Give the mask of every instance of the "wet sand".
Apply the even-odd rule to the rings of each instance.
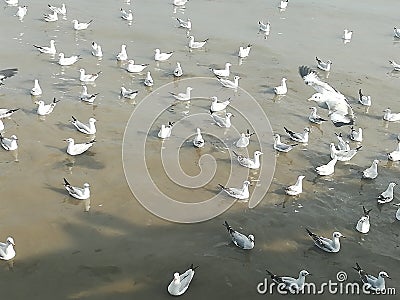
[[[169,299],[166,289],[174,271],[183,271],[192,263],[200,266],[185,297],[218,299],[232,297],[243,299],[266,297],[257,294],[256,285],[264,279],[266,267],[279,274],[295,275],[304,267],[314,275],[310,280],[318,283],[335,278],[338,271],[347,271],[350,281],[358,280],[358,274],[351,268],[357,262],[373,275],[384,269],[393,279],[386,286],[399,287],[399,222],[394,219],[396,209],[390,204],[377,208],[376,198],[399,173],[399,164],[387,162],[386,153],[394,149],[400,125],[382,122],[382,110],[388,107],[400,112],[397,104],[399,75],[392,72],[387,59],[399,60],[400,40],[393,38],[393,26],[398,26],[397,1],[386,1],[384,5],[377,5],[375,1],[291,1],[286,12],[278,12],[278,2],[252,1],[252,6],[243,1],[189,1],[186,10],[174,10],[171,4],[158,1],[131,4],[135,18],[132,27],[120,18],[119,9],[129,7],[121,2],[100,4],[94,11],[90,2],[72,1],[67,3],[67,19],[53,24],[44,23],[41,18],[47,7],[47,2],[40,0],[28,5],[28,13],[22,23],[14,16],[16,7],[8,7],[1,11],[1,68],[18,67],[20,72],[0,88],[0,107],[21,109],[9,120],[5,120],[6,136],[15,134],[19,137],[18,163],[10,152],[0,151],[1,181],[0,240],[12,235],[16,242],[17,255],[11,270],[5,261],[0,264],[0,289],[8,299]],[[315,56],[334,61],[327,81],[346,95],[355,109],[357,126],[364,128],[363,148],[350,163],[338,164],[334,176],[319,178],[312,168],[328,162],[328,144],[336,140],[334,132],[349,133],[348,126],[336,130],[330,122],[313,127],[308,146],[299,146],[287,155],[277,155],[273,181],[265,198],[255,209],[249,209],[246,203],[237,203],[223,215],[204,223],[184,225],[161,220],[145,210],[133,196],[125,179],[121,154],[124,130],[135,105],[118,97],[121,84],[138,90],[137,104],[151,92],[142,85],[144,74],[132,76],[114,60],[122,43],[126,43],[128,55],[140,63],[149,63],[156,88],[174,81],[171,74],[177,61],[181,62],[186,78],[201,76],[210,77],[209,66],[222,67],[227,60],[232,63],[232,73],[241,75],[240,86],[254,96],[267,115],[274,131],[283,134],[283,125],[298,130],[308,125],[309,104],[306,100],[313,92],[298,75],[298,65],[315,66]],[[86,121],[90,116],[97,119],[97,142],[87,154],[74,158],[66,156],[64,139],[70,137],[84,142],[87,138],[74,130],[68,121],[72,115]],[[219,191],[212,181],[207,191],[182,191],[177,194],[173,184],[162,173],[159,154],[161,144],[156,138],[148,140],[150,172],[167,192],[183,200],[189,192],[200,199]],[[307,226],[320,234],[330,235],[333,230],[339,230],[346,236],[339,254],[323,254],[315,248],[303,228]],[[49,56],[39,54],[31,44],[47,45],[53,37],[56,41],[56,47],[67,55],[80,54],[83,58],[74,66],[62,68]],[[222,224],[225,219],[244,232],[255,234],[256,248],[245,253],[232,245]],[[49,103],[54,96],[61,100],[52,114],[41,121],[37,116],[34,101],[29,94],[35,78],[39,79],[44,93],[41,98]],[[88,85],[89,91],[100,93],[93,106],[78,101],[81,88],[78,78],[80,66],[91,72],[103,71],[95,85]],[[83,203],[70,198],[62,186],[63,176],[75,185],[91,182],[91,210],[85,214]],[[178,28],[175,17],[192,18],[195,39],[211,38],[205,50],[188,52],[186,32]],[[371,208],[371,233],[362,236],[353,229],[362,212],[361,204]],[[305,175],[303,194],[296,200],[285,197],[283,188],[294,183],[299,174]],[[373,182],[362,181],[360,172],[376,158],[381,160],[379,177]],[[188,174],[196,173],[196,157],[188,146],[182,153]],[[373,104],[368,113],[356,102],[359,87],[372,96]],[[175,52],[171,61],[156,65],[152,55],[155,48]],[[289,94],[277,100],[272,91],[284,75],[288,80]],[[239,67],[236,52],[239,45],[254,44],[250,55]],[[95,20],[88,31],[75,33],[70,20]],[[271,21],[271,34],[267,40],[257,33],[257,20]],[[101,62],[90,54],[92,40],[102,45],[104,56]],[[179,118],[186,107],[178,105],[174,111],[161,116],[154,128],[172,116]],[[344,28],[355,30],[352,41],[344,46],[341,37]],[[224,163],[215,181],[223,179],[223,171],[231,167]],[[344,296],[324,294],[324,299],[338,299]],[[176,91],[187,86],[175,81]],[[327,117],[327,112],[320,109],[318,113]],[[345,296],[362,300],[364,296]],[[214,155],[223,157],[223,152],[216,151]],[[251,143],[250,154],[257,145]],[[395,187],[395,204],[399,194]]]

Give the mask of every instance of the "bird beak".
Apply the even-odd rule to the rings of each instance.
[[[66,142],[68,140],[65,139],[62,141]]]
[[[307,101],[312,101],[312,98],[308,98]],[[310,107],[310,109],[311,109],[311,108]]]
[[[388,279],[393,279],[389,276],[387,276]]]

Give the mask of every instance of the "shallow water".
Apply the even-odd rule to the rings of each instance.
[[[10,234],[15,238],[17,255],[12,270],[4,261],[0,266],[2,293],[10,299],[155,299],[168,298],[166,288],[174,271],[183,271],[192,263],[200,266],[186,296],[194,299],[235,297],[239,299],[258,298],[256,286],[265,276],[265,268],[280,274],[295,276],[303,267],[313,273],[311,281],[318,283],[335,279],[338,271],[346,271],[350,282],[358,279],[358,275],[351,267],[357,262],[373,275],[384,269],[393,279],[386,284],[397,288],[399,281],[399,223],[394,218],[396,208],[389,204],[378,208],[376,198],[399,173],[399,163],[387,163],[386,154],[395,148],[399,125],[382,122],[382,110],[388,107],[400,112],[397,102],[399,74],[391,72],[388,59],[398,60],[400,40],[393,38],[393,26],[398,26],[398,2],[393,0],[377,6],[376,1],[290,1],[287,11],[279,12],[276,1],[207,1],[190,0],[185,10],[175,8],[167,1],[147,1],[133,4],[104,2],[93,10],[93,3],[72,0],[67,3],[67,18],[51,25],[42,21],[42,14],[47,11],[47,2],[39,0],[28,4],[28,14],[21,23],[14,15],[16,7],[5,7],[0,13],[1,68],[18,67],[20,72],[0,88],[0,107],[21,109],[9,120],[5,120],[6,136],[15,134],[19,137],[18,163],[12,153],[0,150],[1,182],[0,237],[2,241]],[[329,122],[313,127],[308,145],[300,145],[286,155],[277,155],[272,184],[262,202],[251,210],[246,203],[236,203],[222,215],[206,222],[185,225],[164,221],[145,210],[133,196],[125,179],[122,160],[122,143],[126,126],[132,113],[151,91],[169,83],[168,91],[181,92],[188,86],[185,80],[174,81],[172,74],[176,61],[180,61],[187,79],[195,77],[211,77],[209,67],[221,67],[229,60],[232,64],[232,73],[241,75],[240,86],[253,96],[266,114],[274,132],[284,135],[283,125],[297,131],[308,125],[309,104],[306,100],[313,92],[298,75],[298,65],[315,66],[315,55],[333,61],[332,70],[326,80],[349,98],[357,116],[356,125],[364,129],[363,149],[348,163],[338,164],[334,175],[321,179],[312,169],[329,161],[329,142],[336,142],[335,132],[349,133],[349,127],[335,128]],[[171,120],[177,121],[188,113],[199,113],[208,108],[208,98],[203,98],[188,105],[178,104],[158,117],[151,125],[150,135],[146,142],[146,160],[149,171],[160,190],[179,201],[195,202],[215,196],[218,192],[217,183],[226,183],[231,172],[228,151],[220,140],[216,139],[199,152],[191,148],[191,137],[184,142],[179,158],[185,171],[192,176],[198,173],[198,160],[202,153],[211,153],[218,161],[218,170],[205,188],[190,189],[178,187],[165,175],[160,158],[161,147],[168,147],[168,140],[163,145],[155,136],[160,125]],[[84,155],[73,158],[66,156],[64,138],[72,137],[79,141],[90,139],[73,130],[68,121],[71,115],[83,120],[94,116],[97,120],[96,144]],[[142,84],[145,74],[131,75],[114,59],[122,43],[126,43],[129,56],[139,63],[148,63],[155,82],[153,89],[146,89]],[[329,235],[336,229],[345,235],[340,253],[331,255],[317,251],[303,228],[308,227],[320,234]],[[79,54],[83,57],[76,65],[61,68],[54,58],[37,52],[32,44],[47,45],[50,39],[56,39],[56,47],[67,55]],[[41,98],[49,103],[54,96],[61,100],[51,115],[42,120],[37,117],[34,101],[28,93],[37,77],[44,92]],[[245,233],[254,233],[256,246],[252,251],[244,252],[232,245],[222,224],[225,219]],[[93,106],[78,101],[81,87],[78,77],[81,66],[92,72],[103,71],[95,85],[88,85],[89,91],[100,93]],[[85,214],[83,204],[67,196],[61,182],[64,176],[74,185],[91,184],[91,210]],[[176,17],[191,18],[196,39],[210,39],[205,50],[188,51],[186,32],[177,27]],[[236,102],[243,100],[246,93],[222,90],[216,82],[207,89],[193,90],[193,97],[209,97],[215,92]],[[362,204],[371,209],[371,232],[363,236],[353,229],[362,212]],[[293,184],[299,174],[305,175],[303,194],[295,199],[284,196],[284,187]],[[378,178],[371,182],[361,180],[360,174],[375,158],[380,159]],[[250,154],[260,145],[268,147],[271,138],[266,128],[255,128],[264,134],[252,139],[249,149]],[[373,105],[367,112],[356,102],[359,87],[372,96]],[[288,79],[289,94],[281,98],[274,97],[272,89],[284,76]],[[152,60],[154,48],[175,52],[170,61],[157,64]],[[120,85],[140,90],[134,102],[118,98]],[[95,20],[87,31],[75,33],[70,20]],[[238,46],[253,44],[250,55],[240,66],[236,55]],[[266,41],[258,32],[257,20],[271,21],[271,33]],[[135,20],[131,26],[120,18],[119,7],[133,8]],[[92,40],[102,45],[104,57],[100,60],[90,55]],[[242,185],[244,170],[235,165],[231,185]],[[343,44],[341,36],[345,27],[354,31],[351,43]],[[243,116],[232,121],[239,130],[245,130],[249,124]],[[230,147],[236,135],[233,129],[221,138]],[[265,176],[250,189],[268,188]],[[149,200],[155,197],[155,189],[142,187]],[[127,144],[145,133],[133,131],[134,136],[125,136]],[[324,299],[338,299],[343,296],[324,293]],[[148,115],[136,115],[139,121],[148,122]],[[186,126],[195,130],[196,124],[187,121]],[[211,118],[201,124],[204,128],[212,123]],[[319,114],[327,117],[327,112],[319,108]],[[161,94],[156,94],[163,101],[170,101]],[[252,179],[258,179],[260,173],[254,172]],[[225,196],[219,195],[220,201],[229,201]],[[362,300],[362,295],[348,297]],[[398,198],[396,187],[394,204]],[[173,135],[180,137],[178,129]]]

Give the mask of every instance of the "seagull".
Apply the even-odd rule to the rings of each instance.
[[[54,109],[56,105],[60,100],[56,100],[55,96],[51,104],[45,104],[43,100],[35,101],[36,102],[34,103],[38,105],[37,111],[37,114],[41,116],[49,115]]]
[[[295,278],[290,277],[286,276],[278,276],[274,274],[268,270],[266,270],[268,274],[269,274],[271,278],[278,286],[290,291],[292,293],[297,293],[301,292],[304,288],[305,283],[305,279],[307,275],[312,275],[306,270],[301,270],[297,279]]]
[[[73,138],[69,138],[65,140],[64,141],[68,143],[67,149],[66,151],[69,155],[73,156],[82,154],[83,153],[93,146],[93,145],[96,141],[94,139],[88,142],[77,144],[75,144],[75,142]]]
[[[97,79],[101,72],[102,71],[100,71],[96,73],[90,74],[86,74],[85,69],[82,68],[79,70],[80,74],[80,81],[83,82],[93,82]]]
[[[168,125],[166,125],[162,124],[161,127],[160,131],[158,133],[158,137],[162,139],[165,139],[170,137],[172,132],[172,127],[174,124],[173,122],[169,122]]]
[[[0,118],[0,133],[4,131],[5,127],[3,122]]]
[[[64,178],[64,186],[65,188],[71,196],[79,200],[85,200],[89,198],[90,198],[90,187],[89,183],[84,183],[83,188],[77,187],[72,186],[67,180],[68,179]]]
[[[396,38],[400,38],[400,29],[399,29],[395,27],[394,28],[394,35]]]
[[[344,29],[343,39],[347,41],[350,41],[352,37],[353,31],[346,29]]]
[[[250,169],[259,169],[260,167],[260,160],[259,156],[263,154],[262,152],[257,150],[257,151],[254,152],[254,159],[240,155],[234,151],[233,152],[237,158],[238,161],[240,165]]]
[[[8,118],[14,113],[19,110],[19,108],[15,109],[10,109],[0,108],[0,119],[7,118]]]
[[[173,74],[176,77],[181,77],[183,75],[183,71],[179,62],[176,63],[176,68],[174,69]]]
[[[363,211],[363,215],[358,221],[356,225],[356,230],[361,233],[363,233],[365,234],[369,232],[370,228],[370,220],[369,213],[370,213],[372,209],[366,210],[367,209],[363,206],[362,205]]]
[[[202,41],[195,41],[195,40],[194,36],[189,36],[189,41],[188,45],[190,49],[197,49],[202,48],[206,44],[209,39],[208,38]]]
[[[42,53],[49,54],[53,55],[56,54],[55,42],[54,40],[50,40],[50,46],[42,46],[32,45],[36,48]]]
[[[336,164],[339,158],[335,157],[331,160],[325,165],[320,166],[315,169],[318,174],[322,176],[326,176],[330,175],[334,173],[334,169]]]
[[[16,16],[18,17],[21,22],[23,18],[24,18],[27,13],[27,7],[26,5],[24,6],[19,6],[17,11],[15,15]]]
[[[92,44],[92,50],[91,52],[93,56],[98,57],[102,57],[103,55],[101,46],[97,44],[97,43],[93,41]]]
[[[399,207],[396,212],[395,216],[398,221],[400,221],[400,207]],[[396,206],[400,206],[400,203],[396,204],[394,205]]]
[[[128,60],[128,64],[126,70],[131,73],[138,73],[142,72],[145,68],[147,68],[149,64],[135,64],[134,60]]]
[[[250,141],[250,137],[254,134],[255,134],[254,132],[252,133],[251,134],[249,129],[247,129],[246,133],[241,133],[241,137],[235,142],[236,147],[240,148],[244,148],[248,146]]]
[[[383,293],[385,290],[385,277],[391,279],[391,277],[384,271],[379,272],[378,277],[373,276],[367,273],[361,268],[357,262],[356,263],[356,267],[352,267],[358,272],[361,279],[364,284],[363,291],[364,287],[371,290],[376,292]]]
[[[94,135],[96,132],[96,126],[95,128],[96,119],[94,118],[89,118],[88,122],[87,124],[83,123],[78,120],[73,116],[72,115],[72,119],[70,122],[74,125],[77,130],[85,134],[90,135]]]
[[[246,180],[246,181],[243,182],[243,184],[242,188],[232,188],[234,187],[229,188],[224,186],[220,184],[218,184],[222,189],[224,191],[230,196],[236,199],[241,200],[245,200],[249,198],[249,192],[248,187],[250,184],[250,182]]]
[[[120,93],[121,97],[128,98],[126,99],[131,99],[131,100],[135,98],[137,96],[138,92],[138,90],[127,89],[123,86],[122,85]]]
[[[7,261],[13,259],[16,255],[15,248],[14,250],[15,243],[13,238],[9,236],[7,238],[5,243],[0,242],[0,259],[3,260]]]
[[[85,102],[92,103],[93,103],[96,98],[97,97],[99,93],[91,94],[88,93],[88,91],[87,86],[83,85],[82,87],[83,89],[80,96],[80,100]]]
[[[392,66],[394,69],[394,71],[400,71],[400,64],[397,63],[393,60],[389,60],[389,62]]]
[[[222,77],[229,77],[230,73],[230,69],[231,63],[227,62],[224,69],[216,69],[210,68],[210,69],[214,74],[215,76]]]
[[[161,49],[155,49],[155,55],[154,57],[155,61],[165,61],[169,59],[173,54],[173,51],[165,53],[161,53],[160,50]]]
[[[340,248],[340,242],[339,238],[341,237],[346,238],[339,232],[333,232],[333,236],[332,240],[321,236],[319,236],[313,233],[308,229],[306,227],[306,230],[310,236],[314,241],[315,245],[326,252],[335,253],[339,252]]]
[[[14,6],[18,5],[18,0],[5,0],[6,4],[9,6]]]
[[[128,21],[132,21],[133,19],[133,14],[131,10],[129,10],[127,11],[122,8],[120,10],[121,14],[121,18]]]
[[[222,117],[215,113],[212,113],[211,115],[215,123],[220,127],[228,128],[231,127],[231,122],[230,118],[234,116],[233,114],[228,112],[229,113],[226,113],[224,117]]]
[[[91,20],[85,23],[86,22],[80,22],[76,19],[72,21],[73,25],[73,28],[77,31],[84,30],[88,28],[93,21],[94,20]]]
[[[262,22],[264,21],[259,21],[258,23],[259,27],[259,31],[264,33],[267,37],[270,33],[270,22],[264,23]]]
[[[344,161],[342,162],[350,161],[357,153],[361,148],[363,146],[360,146],[354,149],[346,150],[337,150],[334,144],[335,143],[330,143],[330,155],[332,159],[336,157],[338,161]]]
[[[328,60],[325,62],[320,59],[317,57],[315,57],[317,62],[317,67],[322,70],[325,71],[329,72],[330,71],[332,62],[329,60]]]
[[[284,128],[286,132],[292,140],[302,143],[308,143],[310,129],[308,127],[304,128],[303,133],[297,133],[290,130],[285,127]]]
[[[345,142],[342,136],[342,133],[337,134],[336,132],[335,135],[337,136],[339,143],[338,141],[338,145],[337,149],[340,151],[345,150],[345,151],[349,151],[350,149],[349,142],[347,141]],[[336,148],[335,149],[336,151]]]
[[[378,202],[379,204],[383,204],[391,202],[393,199],[394,186],[396,186],[396,183],[392,182],[388,185],[387,189],[378,196]]]
[[[58,13],[55,11],[53,11],[49,14],[44,14],[44,20],[47,22],[54,22],[58,20]]]
[[[61,7],[56,7],[49,4],[48,5],[49,9],[65,16],[66,14],[67,13],[65,4],[63,3]]]
[[[238,56],[240,58],[244,58],[248,57],[252,46],[251,44],[248,44],[246,48],[242,47],[241,45],[239,49]]]
[[[353,128],[355,127],[351,126],[351,130],[350,135],[349,134],[351,140],[354,141],[358,142],[362,142],[363,138],[363,132],[362,128],[358,128],[358,131]]]
[[[371,166],[363,171],[363,173],[362,177],[366,179],[375,179],[378,175],[378,171],[377,167],[379,162],[379,160],[374,160]]]
[[[14,135],[13,135],[9,138],[5,137],[4,138],[0,132],[0,143],[3,148],[8,151],[12,151],[17,149],[18,147],[17,140],[19,139]]]
[[[317,108],[315,107],[310,107],[311,111],[312,110],[310,115],[309,117],[309,121],[311,122],[319,125],[326,121],[328,121],[327,120],[321,117],[317,114]]]
[[[400,121],[400,113],[392,113],[389,107],[383,111],[385,113],[383,117],[383,119],[387,121],[392,122]]]
[[[173,5],[178,6],[183,6],[190,0],[173,0]]]
[[[285,10],[287,8],[289,0],[281,0],[280,3],[279,7],[278,8],[282,10]]]
[[[146,78],[144,80],[144,85],[148,87],[150,87],[154,85],[154,81],[151,75],[150,71],[147,71]]]
[[[247,236],[235,230],[225,221],[223,225],[226,227],[229,233],[234,244],[238,247],[245,250],[249,250],[254,248],[254,236],[251,234]]]
[[[291,145],[287,144],[281,142],[279,134],[274,134],[274,149],[280,152],[284,152],[286,153],[293,149],[294,148],[292,147],[296,145]]]
[[[179,27],[186,29],[191,30],[192,26],[191,20],[188,17],[187,21],[184,20],[180,18],[176,18],[179,23]]]
[[[121,45],[121,50],[117,55],[116,57],[117,61],[124,61],[128,59],[128,56],[126,50],[126,45],[124,44]]]
[[[196,129],[197,133],[193,141],[193,145],[198,148],[200,148],[204,147],[205,142],[203,138],[201,133],[200,128],[198,128]]]
[[[60,52],[58,56],[59,56],[58,64],[62,66],[69,66],[77,62],[80,58],[80,56],[78,55],[74,55],[69,57],[65,57],[64,53]]]
[[[276,95],[285,95],[287,92],[286,78],[282,78],[281,83],[281,85],[276,87],[273,88],[275,89],[273,89]]]
[[[297,180],[295,184],[290,186],[285,189],[285,193],[288,195],[294,196],[298,195],[302,193],[302,182],[305,177],[306,176],[300,175]]]
[[[4,80],[17,74],[18,70],[17,68],[9,68],[11,69],[6,69],[0,70],[0,85],[1,85],[5,84],[3,82]]]
[[[221,111],[226,109],[227,106],[231,103],[230,98],[222,102],[218,102],[218,98],[216,96],[212,96],[210,99],[212,100],[212,103],[210,108],[210,112],[212,113]]]
[[[228,80],[230,79],[218,78],[217,78],[220,83],[225,87],[227,88],[231,88],[236,90],[239,86],[239,81],[240,77],[236,75],[233,79],[235,80],[233,81]]]
[[[181,101],[190,101],[191,97],[191,91],[194,89],[191,87],[187,87],[185,93],[180,93],[176,94],[171,92],[170,93],[176,100]]]
[[[387,154],[389,160],[394,161],[399,161],[400,159],[400,141],[399,141],[397,146],[395,150]]]
[[[195,273],[195,269],[199,267],[198,266],[194,267],[192,263],[188,270],[183,273],[184,274],[179,274],[178,272],[174,273],[174,278],[171,282],[168,287],[168,291],[171,295],[175,296],[179,296],[185,293],[188,288],[190,283],[192,280]]]
[[[33,96],[40,96],[42,94],[42,90],[39,84],[39,83],[38,79],[35,79],[34,82],[34,87],[31,89],[30,94]]]
[[[359,94],[359,103],[365,106],[371,106],[372,102],[371,101],[371,96],[364,95],[363,96],[362,91],[360,88],[358,92]]]

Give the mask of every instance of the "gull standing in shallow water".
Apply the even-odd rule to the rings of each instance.
[[[249,250],[254,248],[254,236],[251,234],[247,236],[235,230],[225,221],[223,225],[226,227],[229,233],[234,244],[238,247],[245,250]]]
[[[363,133],[362,128],[358,128],[358,131],[353,128],[355,127],[351,126],[351,130],[350,135],[349,134],[351,140],[354,141],[358,142],[362,142],[363,138]]]
[[[31,89],[30,94],[33,96],[40,96],[42,94],[42,90],[39,84],[39,83],[38,79],[35,79],[34,82],[34,87]]]
[[[121,18],[128,21],[132,21],[133,19],[133,14],[131,10],[127,10],[127,11],[122,8],[120,10],[121,14]]]
[[[219,127],[230,128],[231,126],[231,120],[230,120],[234,115],[231,113],[226,113],[224,117],[222,117],[215,113],[212,113],[211,115],[214,121]]]
[[[92,103],[93,103],[96,98],[97,97],[99,93],[89,94],[88,91],[87,86],[83,85],[82,87],[83,89],[80,96],[80,100],[85,102]]]
[[[400,29],[395,27],[394,28],[394,35],[396,38],[400,38]]]
[[[94,118],[89,118],[89,120],[87,124],[83,123],[78,120],[73,116],[72,115],[72,119],[70,122],[74,125],[77,130],[85,134],[90,135],[94,135],[96,132],[96,126],[95,128],[96,119]]]
[[[149,64],[135,64],[134,60],[128,60],[128,64],[126,68],[127,71],[131,73],[138,73],[142,72],[145,68],[147,68]]]
[[[102,71],[96,72],[98,73],[86,74],[86,73],[85,69],[82,68],[79,70],[80,74],[80,81],[83,82],[93,82],[97,79],[101,72]]]
[[[233,81],[232,81],[228,79],[221,78],[217,78],[220,83],[225,87],[227,88],[231,88],[236,90],[239,86],[239,81],[240,77],[236,75],[233,79],[235,80]]]
[[[123,86],[122,85],[120,92],[121,97],[133,100],[137,95],[139,91],[137,90],[127,89]]]
[[[121,45],[121,50],[117,55],[116,57],[117,61],[124,61],[128,59],[128,56],[126,50],[126,45],[124,44]]]
[[[286,78],[282,78],[281,83],[281,85],[276,87],[274,87],[274,91],[276,95],[285,95],[287,92]]]
[[[187,271],[186,271],[182,274],[176,273],[178,272],[174,273],[174,278],[171,282],[168,287],[168,293],[174,296],[179,296],[185,293],[188,288],[190,283],[192,280],[195,273],[195,269],[199,267],[198,266],[194,267],[193,263],[191,265]]]
[[[58,13],[55,11],[53,11],[49,14],[44,14],[44,20],[47,22],[54,22],[58,21]]]
[[[363,206],[362,205],[363,211],[363,215],[358,221],[356,225],[356,230],[361,233],[363,233],[365,234],[369,232],[370,228],[370,220],[369,213],[370,213],[372,209],[366,210],[367,209]]]
[[[36,103],[38,105],[37,112],[38,115],[41,116],[50,115],[48,114],[52,113],[58,102],[60,102],[60,100],[56,100],[56,99],[54,96],[52,103],[48,104],[45,104],[44,101],[40,100],[39,101],[35,101],[35,105]]]
[[[241,137],[235,142],[236,147],[240,148],[244,148],[248,146],[250,141],[251,140],[249,140],[252,135],[256,133],[254,132],[252,133],[251,134],[249,129],[247,129],[246,133],[241,133]]]
[[[91,52],[93,56],[98,57],[102,57],[103,55],[101,46],[97,44],[97,43],[93,41],[91,45],[92,45],[92,50]]]
[[[197,132],[195,137],[193,141],[193,145],[198,148],[200,148],[204,147],[205,143],[205,142],[202,136],[200,128],[197,128],[196,131]]]
[[[151,75],[150,71],[147,71],[146,78],[144,80],[144,85],[148,87],[150,87],[154,85],[154,81]]]
[[[393,151],[387,154],[389,160],[394,161],[400,161],[400,140],[397,145],[397,148]]]
[[[54,40],[50,40],[50,46],[42,46],[32,45],[36,48],[42,53],[50,54],[52,55],[56,54],[55,42]]]
[[[336,157],[338,161],[347,162],[345,161],[350,161],[358,152],[361,148],[363,146],[360,146],[354,149],[346,150],[337,150],[335,147],[334,143],[330,143],[330,155],[332,159]]]
[[[329,60],[328,60],[325,62],[320,59],[317,57],[315,57],[317,62],[317,67],[322,70],[328,72],[330,71],[332,62]]]
[[[282,287],[286,290],[290,291],[292,293],[297,293],[301,292],[304,288],[305,283],[305,279],[307,275],[312,275],[306,270],[301,270],[297,279],[295,278],[290,277],[286,276],[278,276],[274,274],[268,270],[266,270],[267,272],[270,276],[273,281]]]
[[[173,5],[178,6],[183,6],[190,0],[173,0]]]
[[[378,170],[377,165],[378,167],[379,160],[374,160],[371,166],[363,171],[363,173],[362,177],[366,179],[375,179],[378,175]]]
[[[226,187],[220,184],[217,185],[222,188],[222,190],[232,197],[239,200],[245,200],[249,198],[249,192],[248,188],[250,184],[250,182],[246,180],[246,181],[243,182],[243,184],[242,188],[240,188]]]
[[[286,144],[281,142],[280,135],[278,134],[274,134],[274,146],[273,146],[275,150],[286,153],[293,149],[293,146],[295,146],[298,144],[292,145]]]
[[[75,142],[73,138],[69,138],[65,140],[64,141],[68,143],[67,150],[66,149],[67,154],[71,155],[72,156],[79,155],[85,152],[91,147],[92,147],[95,142],[96,142],[94,139],[88,142],[84,143],[75,144]]]
[[[400,64],[397,63],[393,60],[389,60],[389,62],[394,69],[394,71],[400,71]]]
[[[315,107],[310,107],[310,110],[312,110],[309,117],[309,121],[311,122],[319,125],[326,121],[328,121],[327,120],[321,117],[317,114],[317,108]]]
[[[378,196],[378,202],[379,204],[383,204],[388,203],[392,201],[394,196],[394,186],[396,186],[396,183],[392,182],[388,185],[387,189]]]
[[[8,261],[14,258],[16,255],[15,248],[14,250],[15,243],[13,238],[9,236],[7,238],[5,243],[1,242],[0,243],[0,259],[3,260]]]
[[[76,19],[72,21],[73,25],[73,28],[77,31],[84,30],[88,28],[93,21],[94,20],[91,20],[87,22],[80,22]]]
[[[212,103],[210,108],[210,112],[212,113],[221,111],[226,109],[227,106],[231,103],[230,98],[222,102],[218,102],[218,98],[216,96],[212,96],[210,99],[212,100]]]
[[[285,127],[284,128],[285,130],[291,139],[298,142],[303,143],[308,143],[309,138],[309,134],[310,130],[308,127],[304,128],[303,133],[297,133],[290,130]]]
[[[358,92],[359,94],[359,103],[365,106],[371,106],[372,102],[371,100],[371,96],[367,95],[363,95],[361,88],[360,88]]]
[[[72,186],[66,179],[65,177],[64,179],[64,186],[65,188],[71,196],[79,200],[85,200],[89,198],[90,198],[90,187],[89,183],[84,183],[83,188],[77,187]]]
[[[10,138],[4,137],[0,132],[0,143],[3,148],[8,151],[12,151],[17,149],[18,147],[18,143],[17,145],[18,138],[15,136],[17,135],[11,135],[11,137]]]
[[[352,37],[353,31],[346,29],[344,29],[343,40],[344,40],[348,42],[350,41]]]
[[[373,290],[371,291],[379,292],[382,294],[385,290],[385,278],[387,278],[391,279],[388,274],[384,271],[379,272],[378,277],[373,276],[367,273],[361,268],[357,262],[356,263],[356,267],[352,267],[359,273],[359,275],[364,285],[363,289],[364,291],[364,287],[368,290]]]
[[[260,155],[264,154],[262,152],[257,150],[257,151],[254,152],[254,157],[252,160],[251,158],[240,155],[234,151],[233,152],[237,158],[238,161],[241,166],[251,169],[259,169],[260,167]]]
[[[53,5],[48,4],[48,8],[53,11],[58,12],[56,13],[61,14],[65,16],[67,12],[65,4],[63,3],[61,7],[51,6]]]
[[[181,101],[190,101],[191,97],[191,91],[194,89],[191,87],[187,87],[185,93],[180,93],[176,94],[171,92],[170,93],[176,100]]]
[[[16,16],[18,17],[21,22],[27,13],[27,7],[26,5],[24,6],[19,6],[17,11],[15,15]]]
[[[177,18],[178,24],[179,22],[179,27],[189,30],[191,30],[192,26],[192,24],[190,18],[186,19],[188,20],[186,21],[180,18]]]
[[[333,232],[333,236],[332,240],[321,236],[319,236],[313,233],[308,229],[306,227],[306,230],[309,235],[313,240],[315,245],[319,248],[326,252],[332,253],[336,253],[339,252],[340,248],[340,242],[339,237],[346,238],[339,232]]]
[[[176,63],[176,68],[174,69],[173,74],[176,77],[181,77],[183,75],[183,71],[181,66],[179,62]]]
[[[278,8],[281,10],[285,10],[287,8],[289,0],[281,0]]]
[[[245,47],[240,46],[238,54],[239,59],[240,58],[244,58],[248,57],[252,46],[251,44],[248,44],[247,47],[243,48]]]
[[[169,59],[173,54],[173,51],[165,53],[160,52],[160,49],[155,49],[155,53],[154,57],[155,61],[165,61]]]
[[[162,139],[165,139],[170,137],[172,132],[172,127],[174,123],[173,122],[169,122],[168,125],[166,125],[162,124],[161,127],[160,131],[158,133],[158,137]]]
[[[12,117],[10,116],[15,113],[15,112],[19,110],[19,108],[15,109],[12,109],[0,108],[0,119]]]
[[[208,38],[202,41],[195,41],[195,40],[194,36],[189,36],[189,44],[188,42],[189,49],[198,49],[204,47],[208,40],[209,40]]]
[[[72,65],[77,62],[80,58],[80,56],[78,55],[73,55],[69,57],[65,57],[64,53],[60,52],[58,56],[59,57],[58,64],[62,66],[68,66]]]
[[[318,174],[322,176],[326,176],[330,175],[334,173],[334,169],[336,164],[338,160],[336,156],[325,165],[320,166],[315,169]]]
[[[229,77],[230,73],[230,71],[231,63],[227,62],[224,69],[216,69],[210,68],[210,69],[214,74],[215,75],[219,77]]]
[[[290,186],[285,189],[285,193],[288,195],[294,196],[298,195],[302,193],[302,182],[305,177],[306,176],[300,175],[297,180],[295,184]]]
[[[385,113],[383,117],[383,118],[385,121],[394,122],[400,121],[400,113],[392,113],[390,108],[388,108],[383,111]]]
[[[265,36],[266,39],[270,33],[270,22],[263,23],[263,21],[260,21],[258,22],[259,26],[259,32],[262,32]]]

